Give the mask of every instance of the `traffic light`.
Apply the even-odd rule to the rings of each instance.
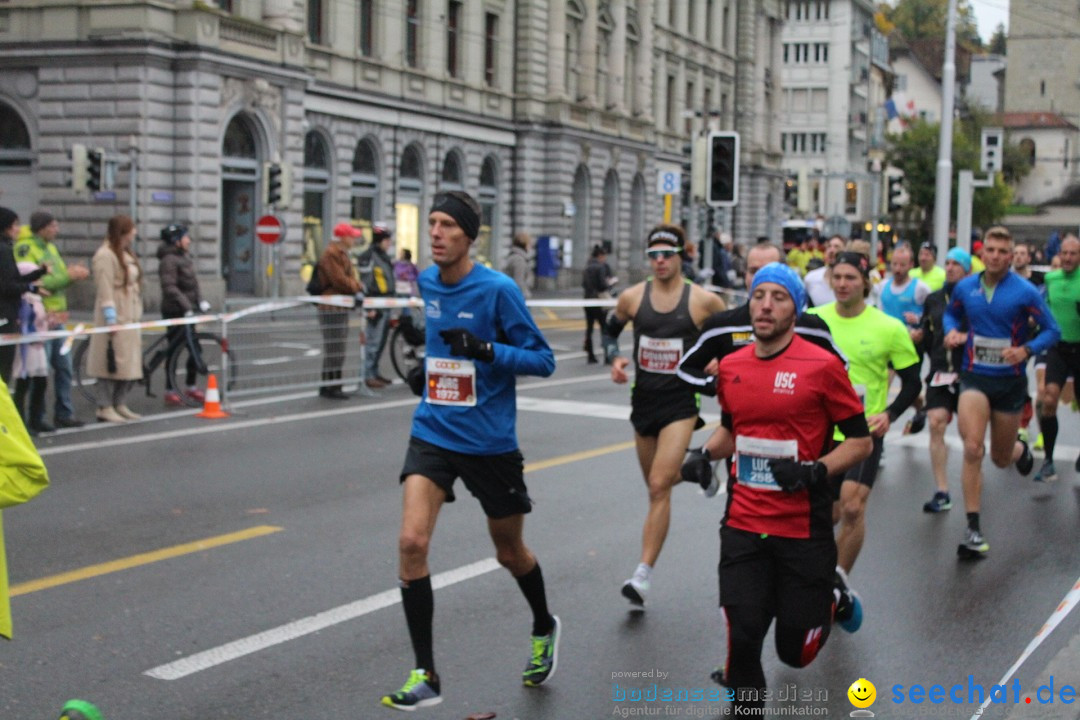
[[[887,179],[887,212],[892,213],[899,211],[903,206],[900,201],[900,197],[903,193],[902,182],[902,177],[898,176],[889,176]]]
[[[734,132],[710,132],[708,136],[707,161],[708,172],[706,204],[716,207],[734,207],[738,201],[739,167],[739,134]]]
[[[981,134],[980,168],[982,172],[992,173],[1003,170],[1003,144],[1004,136],[1002,128],[983,128]]]
[[[73,144],[71,151],[71,187],[77,193],[81,193],[87,191],[88,174],[87,169],[88,159],[88,154],[87,147],[82,144]]]
[[[85,188],[92,192],[96,192],[103,189],[105,154],[104,148],[91,148],[86,150],[86,171]]]
[[[263,176],[264,182],[264,204],[269,207],[275,206],[280,202],[282,195],[282,166],[278,163],[265,163]]]
[[[797,176],[788,176],[785,181],[784,188],[784,199],[785,205],[791,208],[797,208],[798,204],[798,193],[799,189]]]

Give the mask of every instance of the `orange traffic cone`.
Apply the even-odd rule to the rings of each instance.
[[[204,408],[202,412],[196,414],[196,417],[211,419],[217,419],[226,418],[230,416],[227,412],[223,411],[221,407],[217,382],[215,374],[210,374],[207,388],[205,396]]]

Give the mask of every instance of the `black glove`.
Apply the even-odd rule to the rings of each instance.
[[[450,346],[451,355],[460,356],[485,362],[492,362],[495,356],[492,343],[481,340],[465,328],[453,328],[439,331],[439,335],[446,344]]]
[[[419,397],[423,397],[425,393],[425,370],[420,366],[416,366],[409,371],[407,375],[406,381],[413,394]]]
[[[790,459],[770,459],[768,463],[773,476],[778,485],[787,492],[794,492],[813,484],[826,481],[829,473],[824,463],[817,461],[798,462]]]
[[[702,448],[688,450],[686,459],[681,467],[681,477],[683,481],[697,484],[704,489],[710,486],[713,474],[709,452]]]

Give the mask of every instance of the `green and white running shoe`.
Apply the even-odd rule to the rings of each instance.
[[[553,616],[554,626],[549,634],[542,636],[531,636],[531,656],[522,676],[523,685],[531,687],[535,687],[543,684],[554,674],[557,666],[558,652],[558,646],[561,635],[561,622],[557,616]]]
[[[414,711],[419,708],[428,707],[441,703],[440,684],[438,677],[434,672],[429,672],[420,668],[411,671],[409,678],[401,689],[395,693],[385,696],[381,700],[381,704],[390,708],[405,711]]]

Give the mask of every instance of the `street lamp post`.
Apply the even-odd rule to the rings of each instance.
[[[938,257],[944,257],[948,250],[948,234],[950,222],[952,162],[952,143],[956,68],[955,63],[955,45],[957,0],[949,0],[947,13],[946,37],[942,77],[942,104],[939,143],[939,154],[936,171],[936,184],[934,218],[934,241],[938,250]]]

